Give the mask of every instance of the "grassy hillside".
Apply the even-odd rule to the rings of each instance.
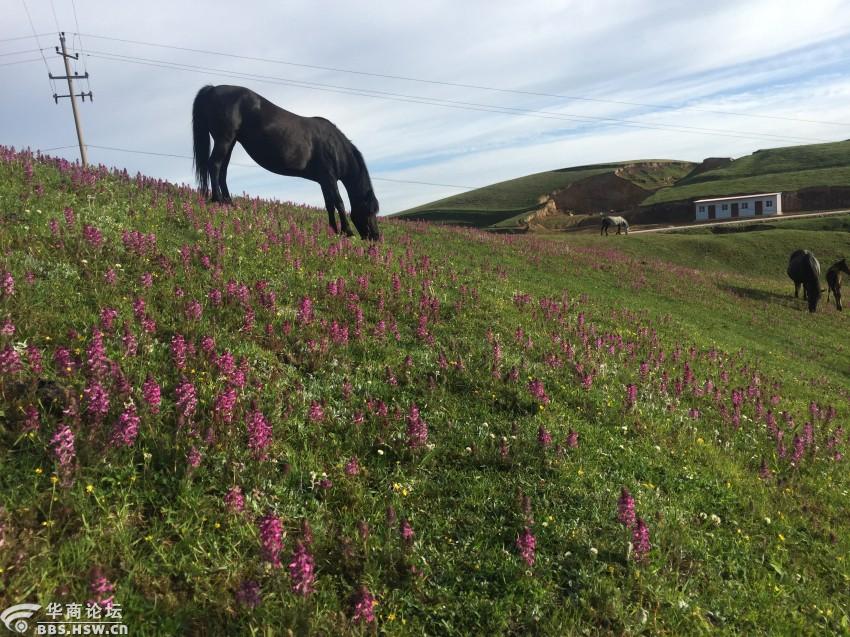
[[[499,183],[450,197],[399,213],[396,217],[479,227],[514,225],[517,218],[539,207],[541,198],[593,176],[611,173],[629,164],[640,164],[623,172],[623,177],[643,188],[652,189],[672,183],[690,170],[692,165],[686,162],[669,162],[665,160],[642,161],[581,166],[539,173]],[[649,162],[657,164],[651,167],[643,165]]]
[[[610,172],[619,165],[595,165],[539,173],[491,185],[447,198],[399,213],[396,217],[420,219],[436,222],[453,219],[455,215],[463,215],[459,223],[477,226],[492,225],[504,220],[505,215],[515,216],[538,207],[540,197],[546,195],[553,190],[565,187],[584,178]]]
[[[812,186],[845,186],[850,183],[850,141],[762,150],[734,161],[728,167],[705,172],[688,179],[683,179],[674,186],[660,190],[646,200],[645,205],[709,196],[719,196],[754,192],[793,191]]]
[[[229,209],[205,205],[194,192],[156,181],[0,150],[0,603],[119,603],[131,635],[319,634],[460,635],[478,634],[823,635],[850,631],[847,434],[850,378],[843,339],[848,317],[825,305],[813,316],[792,295],[783,269],[789,246],[804,245],[825,256],[846,247],[846,225],[718,235],[578,237],[566,242],[384,220],[380,245],[337,238],[320,211],[242,199]]]

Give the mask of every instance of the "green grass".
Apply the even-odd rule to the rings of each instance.
[[[824,304],[811,316],[793,295],[784,270],[789,248],[804,244],[825,260],[847,246],[847,217],[795,222],[767,231],[547,239],[382,220],[383,243],[373,246],[331,236],[320,211],[243,200],[227,210],[204,206],[188,189],[45,163],[0,148],[0,274],[11,273],[15,290],[0,292],[0,396],[0,601],[11,603],[84,602],[93,597],[90,573],[97,568],[113,585],[131,634],[390,634],[818,635],[847,633],[850,536],[846,505],[850,484],[846,456],[850,375],[846,363],[847,316]],[[288,566],[306,520],[312,528],[316,591],[305,598],[293,592]],[[621,488],[630,489],[653,545],[643,561],[629,552],[629,532],[616,520]],[[276,570],[263,556],[258,521],[271,513],[283,524],[282,568]],[[802,435],[812,401],[837,415],[815,420],[813,447],[792,466],[793,437]],[[377,597],[374,626],[355,621],[350,596],[363,584]],[[141,419],[137,437],[127,447],[112,443],[121,413],[133,402]],[[265,458],[251,450],[247,422],[258,409],[272,427]],[[62,422],[74,432],[76,460],[60,467],[52,440]],[[199,403],[192,417],[180,419],[175,389],[186,380],[196,388]],[[92,414],[86,392],[97,380],[109,392],[110,406],[103,420]],[[89,362],[98,325],[113,369],[106,375]],[[162,386],[162,409],[154,414],[139,391],[149,374]],[[410,416],[414,403],[428,426],[427,445],[411,447]],[[215,402],[228,385],[238,389],[231,423],[216,414]],[[534,564],[523,562],[515,540],[527,525],[537,540]],[[258,582],[263,602],[252,610],[235,593],[247,579]],[[64,415],[38,389],[38,378],[66,391]],[[785,457],[758,409],[772,409],[784,433]],[[245,368],[245,383],[215,362],[227,351]],[[223,498],[236,485],[245,493],[245,512],[232,513]],[[156,235],[155,248],[134,249],[129,229]],[[68,374],[53,361],[62,346],[79,364]],[[745,393],[739,428],[731,420],[732,391]],[[177,334],[196,347],[183,364],[174,352]],[[84,225],[96,226],[104,237],[99,247],[85,239]],[[38,429],[25,431],[25,409],[38,408]],[[399,521],[408,520],[416,534],[410,543],[400,538]],[[42,354],[42,372],[31,370],[33,346]],[[112,329],[101,323],[107,308],[118,311]],[[637,403],[625,404],[628,384],[637,385]],[[203,337],[215,339],[214,355],[201,351]],[[549,448],[538,443],[541,427],[554,437]],[[343,470],[353,456],[360,462],[357,476]],[[186,459],[193,447],[201,454],[196,469]],[[203,308],[200,318],[187,311],[193,299]],[[138,340],[138,352],[127,351],[128,334]],[[303,313],[305,297],[312,301],[312,321]],[[571,430],[578,433],[578,447],[565,444]],[[144,303],[148,332],[136,315]],[[548,400],[531,390],[538,380]],[[758,477],[762,460],[772,475]]]
[[[659,190],[644,201],[646,205],[704,197],[743,194],[758,192],[792,191],[814,186],[843,186],[850,183],[850,141],[762,150],[736,160],[728,167],[705,172],[682,180],[672,187]]]

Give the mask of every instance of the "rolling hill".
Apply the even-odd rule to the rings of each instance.
[[[783,209],[787,211],[847,207],[850,203],[850,141],[830,143],[761,150],[733,161],[711,157],[700,164],[672,161],[636,161],[572,168],[542,173],[504,182],[421,206],[398,214],[398,218],[423,220],[497,229],[520,228],[565,229],[596,220],[586,216],[610,210],[624,211],[634,223],[691,221],[693,199],[704,197],[779,191],[784,192]]]
[[[119,606],[133,635],[517,635],[838,635],[849,631],[850,543],[848,445],[847,315],[824,303],[810,316],[784,273],[789,248],[809,245],[827,264],[848,249],[848,218],[796,221],[764,231],[633,236],[619,242],[585,234],[515,236],[424,223],[381,220],[383,241],[372,244],[333,235],[320,210],[250,198],[226,207],[209,204],[187,186],[0,148],[0,607],[27,602],[43,606],[30,622],[45,621],[47,604]]]

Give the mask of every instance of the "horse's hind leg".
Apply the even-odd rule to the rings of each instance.
[[[843,310],[841,302],[841,288],[840,284],[835,286],[833,291],[836,305],[836,309],[839,311]]]
[[[235,142],[232,142],[220,169],[219,178],[219,185],[223,201],[228,204],[232,203],[231,197],[226,182],[227,171],[229,163],[233,150],[235,147]]]
[[[226,138],[220,137],[215,139],[213,150],[210,156],[209,167],[211,187],[212,189],[211,199],[213,202],[230,201],[225,182],[227,167],[232,150],[235,143],[235,139],[231,137]]]

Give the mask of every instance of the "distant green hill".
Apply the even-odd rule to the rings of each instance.
[[[588,219],[587,214],[611,210],[633,210],[636,214],[635,221],[651,221],[657,205],[685,202],[701,197],[730,195],[769,191],[795,192],[816,187],[850,187],[850,140],[839,142],[761,150],[733,161],[710,158],[701,164],[671,160],[639,160],[581,166],[538,173],[498,183],[416,207],[393,216],[400,218],[479,227],[506,228],[526,226],[530,223],[551,229],[575,226]],[[850,193],[849,188],[847,193],[826,199],[842,207]],[[686,214],[685,204],[677,204],[674,216]],[[801,209],[812,208],[801,203]]]
[[[399,218],[422,220],[480,227],[514,225],[527,214],[540,208],[551,195],[592,177],[622,173],[622,179],[647,190],[653,190],[662,185],[669,185],[691,171],[693,163],[664,160],[638,160],[626,162],[580,166],[538,173],[498,183],[423,205],[394,215]]]
[[[642,205],[647,205],[692,199],[697,197],[730,195],[762,191],[796,191],[803,188],[819,186],[850,186],[850,141],[832,143],[761,150],[733,161],[729,166],[683,178],[672,187],[661,189],[644,201]]]

